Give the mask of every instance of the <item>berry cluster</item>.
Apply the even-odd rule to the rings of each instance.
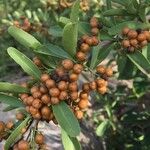
[[[89,4],[87,0],[83,0],[80,2],[80,6],[81,10],[83,10],[85,12],[89,10],[90,9]]]
[[[90,51],[90,47],[93,46],[95,46],[99,44],[99,40],[98,40],[97,36],[99,32],[99,28],[100,30],[102,26],[99,23],[97,19],[98,18],[93,17],[92,19],[91,17],[90,24],[92,29],[91,30],[92,36],[84,35],[83,36],[79,41],[78,43],[79,49],[77,53],[76,52],[76,57],[79,62],[82,62],[86,60],[88,52]]]
[[[122,41],[122,47],[128,50],[128,52],[134,52],[134,51],[142,48],[148,44],[149,41],[150,43],[150,32],[146,30],[142,30],[140,29],[134,30],[127,27],[126,27],[122,30],[122,34],[124,39]]]

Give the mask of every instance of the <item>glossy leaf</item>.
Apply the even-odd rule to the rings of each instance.
[[[150,71],[150,62],[142,55],[143,54],[138,51],[134,52],[133,54],[129,54],[127,55],[130,60],[136,65],[136,67],[146,75],[149,77],[150,77],[150,73],[149,75]]]
[[[3,92],[16,93],[29,93],[29,89],[28,89],[16,84],[12,84],[7,82],[0,82],[0,91]]]
[[[7,106],[7,107],[3,109],[3,112],[7,112],[18,108],[19,107],[11,106]]]
[[[128,16],[129,14],[125,11],[127,10],[119,8],[117,9],[111,9],[107,10],[104,12],[103,13],[104,16]]]
[[[65,102],[61,102],[60,104],[56,105],[54,105],[52,106],[54,114],[55,117],[62,129],[64,129],[69,136],[74,137],[78,136],[80,132],[80,127],[78,122],[76,118],[73,113],[69,107]]]
[[[72,56],[74,56],[76,52],[77,43],[78,29],[78,24],[76,23],[68,23],[64,28],[63,33],[63,37],[62,41],[64,49]]]
[[[33,48],[34,49],[41,45],[40,42],[31,35],[21,29],[18,28],[14,26],[12,26],[8,28],[8,33],[18,41],[19,43],[28,48]]]
[[[54,36],[55,37],[62,37],[63,33],[63,29],[59,26],[53,26],[51,27],[50,27],[49,31],[48,31],[50,35]]]
[[[71,20],[68,18],[64,17],[60,17],[59,20],[59,22],[60,26],[64,27],[66,24],[71,23]]]
[[[11,134],[6,141],[4,147],[5,150],[10,150],[10,148],[16,141],[17,140],[21,137],[21,130],[25,127],[26,127],[31,118],[29,117],[28,117],[23,121],[22,122]]]
[[[61,136],[63,145],[65,150],[81,150],[82,149],[80,144],[77,138],[68,136],[66,132],[62,129],[61,130]]]
[[[132,21],[125,21],[127,22],[123,22],[112,27],[108,29],[108,33],[111,35],[115,35],[119,33],[121,33],[122,29],[127,26],[132,29],[136,29],[141,28],[141,29],[150,28],[150,24],[146,23],[139,23]]]
[[[110,124],[108,120],[103,121],[99,126],[98,126],[96,130],[96,134],[101,137],[103,137],[107,129]]]
[[[60,47],[52,44],[46,44],[48,45],[43,45],[39,47],[34,51],[37,53],[47,55],[60,58],[62,59],[63,58],[71,58],[72,60],[72,57],[65,51]]]
[[[73,6],[72,7],[70,17],[70,19],[73,23],[78,21],[79,15],[80,4],[80,0],[76,0]]]
[[[0,93],[0,102],[10,105],[16,107],[23,107],[24,106],[22,102],[22,101],[15,97],[11,96],[9,96],[5,94]]]
[[[7,51],[10,56],[14,59],[14,61],[20,65],[24,71],[36,79],[40,79],[41,73],[41,72],[35,64],[27,57],[22,53],[16,49],[12,47],[9,47]]]
[[[108,56],[110,52],[113,48],[114,44],[110,44],[110,45],[103,47],[102,46],[99,50],[98,59],[97,57],[97,62],[96,62],[94,67],[95,67],[100,63]]]

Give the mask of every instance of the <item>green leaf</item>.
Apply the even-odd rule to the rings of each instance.
[[[80,4],[80,0],[76,0],[71,10],[70,19],[73,23],[78,21],[79,15]]]
[[[107,31],[102,29],[101,31],[100,29],[99,39],[103,40],[101,41],[106,40],[110,40],[110,41],[114,38],[110,36]]]
[[[63,145],[65,150],[81,150],[82,149],[80,144],[77,138],[68,136],[66,132],[62,129],[61,130],[61,136]]]
[[[113,0],[111,1],[119,4],[122,5],[126,5],[126,1],[124,0]]]
[[[34,51],[37,53],[47,55],[60,58],[62,59],[63,58],[68,58],[72,59],[72,57],[65,51],[60,47],[49,43],[50,44],[44,45],[43,45],[39,47]]]
[[[150,62],[150,42],[147,46],[147,58]]]
[[[113,48],[114,44],[110,44],[110,45],[103,47],[100,48],[97,60],[97,62],[96,62],[94,67],[95,67],[100,63],[108,56],[110,52]]]
[[[62,41],[64,49],[72,56],[74,56],[76,52],[77,45],[78,29],[78,24],[76,23],[68,23],[64,28],[63,33],[63,37]]]
[[[96,130],[96,134],[101,137],[103,137],[106,131],[109,126],[110,125],[109,120],[106,120],[104,121],[98,126]]]
[[[28,89],[16,84],[12,84],[7,82],[0,82],[0,91],[3,92],[17,93],[29,93],[29,89]]]
[[[89,34],[91,32],[91,28],[89,23],[85,22],[79,22],[79,26],[78,31],[82,34]]]
[[[22,102],[22,101],[15,97],[6,95],[1,93],[0,94],[0,102],[10,105],[16,107],[23,107],[24,106]]]
[[[3,109],[3,112],[7,112],[18,108],[18,107],[11,106],[7,106],[7,107]]]
[[[57,105],[53,105],[52,107],[54,114],[54,115],[56,118],[56,119],[61,127],[62,128],[64,129],[69,136],[74,137],[78,136],[80,132],[80,127],[78,122],[76,118],[73,113],[69,107],[65,102],[61,102],[61,103]]]
[[[125,21],[127,22],[123,22],[112,27],[108,29],[108,33],[111,35],[115,35],[119,33],[121,33],[121,32],[124,27],[128,27],[132,29],[136,29],[141,28],[141,29],[150,28],[150,24],[146,23],[139,23],[132,21]]]
[[[59,22],[60,26],[64,27],[66,24],[71,23],[71,20],[68,18],[64,17],[60,17],[59,20]]]
[[[17,140],[21,137],[21,130],[25,127],[26,127],[29,122],[31,118],[29,117],[28,117],[23,121],[22,122],[11,134],[6,141],[4,147],[5,150],[10,150],[10,148],[16,141]]]
[[[104,12],[103,13],[104,16],[128,16],[129,15],[126,11],[125,9],[119,8],[117,9],[111,9],[107,10]]]
[[[49,34],[55,37],[62,37],[63,33],[63,29],[59,26],[51,26],[49,30],[48,29]]]
[[[19,43],[28,48],[32,48],[34,49],[41,45],[40,42],[31,35],[21,29],[18,28],[14,26],[10,26],[8,29],[8,33],[18,41]]]
[[[141,6],[139,9],[139,13],[138,14],[140,18],[143,22],[146,22],[146,8]]]
[[[136,65],[136,67],[146,75],[149,77],[150,77],[150,73],[149,75],[150,71],[150,62],[143,56],[141,52],[137,51],[132,54],[127,54],[128,58]]]
[[[14,61],[20,65],[24,71],[36,79],[40,79],[41,73],[41,72],[35,64],[27,57],[22,53],[16,49],[12,47],[9,47],[7,50],[8,54],[14,59]]]
[[[90,63],[90,68],[93,69],[94,68],[97,61],[98,56],[99,52],[99,48],[100,46],[99,45],[97,46],[92,49],[92,55]]]

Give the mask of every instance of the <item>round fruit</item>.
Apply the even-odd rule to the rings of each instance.
[[[150,42],[150,32],[149,31],[145,31],[143,32],[146,37],[146,40]]]
[[[32,106],[37,109],[41,108],[42,107],[42,103],[40,99],[34,99],[33,103],[32,101]]]
[[[88,100],[86,99],[81,99],[78,104],[78,105],[80,109],[84,109],[88,107]]]
[[[50,89],[51,88],[55,87],[55,81],[51,79],[47,79],[49,80],[46,80],[45,85],[46,83],[46,87]]]
[[[88,44],[84,43],[83,43],[80,48],[81,51],[85,53],[88,52],[89,52],[90,48]]]
[[[86,40],[90,37],[87,35],[83,35],[81,39],[84,41],[82,42],[86,42]]]
[[[133,39],[137,37],[138,35],[138,33],[134,30],[130,30],[128,33],[128,37],[129,39]]]
[[[128,40],[123,40],[122,43],[121,43],[124,48],[128,48],[130,45],[130,41]]]
[[[89,45],[90,46],[94,45],[93,44],[93,39],[91,37],[87,37],[85,40],[85,43]]]
[[[44,86],[40,86],[40,91],[42,94],[46,94],[48,91],[46,87]]]
[[[107,92],[107,87],[105,86],[98,88],[98,92],[103,95],[104,94]]]
[[[91,17],[90,24],[90,25],[92,28],[97,27],[98,27],[98,22],[97,18],[93,17],[92,19]]]
[[[33,86],[30,91],[32,93],[39,91],[39,87],[37,86]]]
[[[100,87],[107,86],[107,81],[106,81],[103,79],[97,79],[96,82],[99,88]]]
[[[86,59],[86,54],[80,51],[76,53],[76,58],[77,56],[78,61],[85,61]]]
[[[8,129],[12,129],[14,125],[13,121],[10,121],[6,123],[6,128]]]
[[[73,68],[73,72],[77,74],[80,74],[83,70],[83,66],[80,64],[75,64]]]
[[[135,47],[137,46],[138,42],[136,39],[131,39],[130,42],[131,45]]]
[[[32,96],[29,96],[27,99],[26,103],[28,104],[26,105],[32,105],[32,103],[34,99]]]
[[[33,114],[33,118],[39,120],[41,119],[41,115],[40,112],[37,112],[34,116]]]
[[[148,44],[147,40],[145,40],[141,42],[140,45],[142,47],[146,46]]]
[[[71,92],[70,95],[71,100],[75,101],[76,100],[78,99],[78,92]]]
[[[142,42],[146,40],[146,37],[144,33],[140,33],[142,34],[139,34],[137,38],[139,42]]]
[[[44,144],[45,139],[43,135],[44,134],[39,133],[37,135],[36,133],[35,140],[36,144],[40,145]]]
[[[51,97],[51,104],[54,105],[59,103],[59,101],[58,97]]]
[[[78,89],[78,87],[77,82],[73,82],[69,83],[68,89],[71,91],[77,91]]]
[[[99,41],[97,37],[96,36],[92,36],[92,38],[93,46],[97,46],[99,43]]]
[[[110,77],[113,75],[113,70],[111,68],[107,68],[106,70],[106,74],[109,78]]]
[[[89,92],[90,90],[90,88],[89,83],[84,83],[82,87],[82,90],[85,92]]]
[[[132,46],[128,48],[128,51],[132,53],[133,52],[135,51],[135,48]]]
[[[50,95],[53,97],[58,97],[60,93],[59,89],[57,88],[51,88],[49,91]]]
[[[74,64],[73,63],[71,60],[67,59],[66,59],[62,61],[62,66],[67,70],[71,70],[72,69]]]
[[[5,130],[5,123],[1,121],[0,122],[0,133],[4,132]]]
[[[81,92],[80,94],[80,98],[83,99],[88,99],[88,93],[84,92]]]
[[[60,68],[56,68],[56,70],[55,70],[58,76],[61,77],[65,75],[65,71],[63,67],[58,67]]]
[[[73,82],[78,80],[78,75],[79,74],[71,73],[69,77],[71,79],[69,80]]]
[[[20,98],[23,100],[28,97],[28,94],[22,94],[21,93]]]
[[[75,112],[75,116],[76,116],[78,120],[79,118],[79,120],[83,118],[83,112],[79,110],[76,110]]]
[[[34,57],[33,60],[34,64],[38,66],[39,67],[43,66],[42,65],[42,62],[41,61],[38,57]]]
[[[51,103],[51,100],[49,95],[47,94],[46,94],[41,97],[41,101],[45,104],[47,104]]]
[[[33,98],[41,98],[42,94],[40,91],[37,91],[32,94]]]
[[[49,79],[50,79],[49,75],[47,74],[42,74],[41,77],[41,81],[44,82]]]
[[[41,108],[41,113],[42,117],[45,116],[45,117],[49,117],[51,114],[52,113],[49,107],[47,106],[45,106]]]
[[[62,91],[67,90],[68,86],[68,84],[64,81],[60,81],[58,84],[59,91],[60,90]]]
[[[29,112],[33,115],[34,115],[39,111],[37,109],[32,106],[29,107]]]
[[[97,28],[92,28],[91,31],[92,34],[96,36],[97,34],[98,36],[99,30],[98,28]]]
[[[91,83],[90,81],[89,86],[91,90],[95,90],[97,87],[97,85],[95,81],[92,82]]]
[[[101,66],[97,66],[96,71],[101,74],[104,74],[106,69],[105,67],[100,65]]]
[[[21,150],[29,150],[29,143],[27,141],[23,140],[22,140],[20,141],[19,141],[18,145],[18,149]]]
[[[127,35],[130,30],[128,27],[124,27],[126,28],[123,28],[122,33],[123,35]]]
[[[20,112],[16,114],[16,119],[19,120],[23,120],[25,116],[22,112]]]
[[[59,96],[59,100],[66,100],[68,97],[68,93],[65,91],[61,91]]]

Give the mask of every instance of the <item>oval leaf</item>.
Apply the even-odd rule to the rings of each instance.
[[[76,23],[68,23],[64,28],[63,33],[63,37],[62,41],[64,49],[72,56],[74,56],[76,52],[77,43],[78,29],[78,24]]]
[[[80,144],[77,138],[68,136],[66,132],[62,129],[61,130],[61,136],[63,145],[65,150],[81,150],[82,149]]]
[[[108,120],[103,121],[99,126],[98,126],[96,130],[96,134],[101,137],[103,137],[105,133],[105,132],[109,125],[110,125]]]
[[[18,107],[11,106],[7,106],[7,107],[3,109],[3,112],[7,112],[18,108]]]
[[[15,97],[6,95],[1,93],[0,94],[0,102],[10,105],[14,107],[23,107],[24,106],[22,102],[22,101]]]
[[[24,71],[36,79],[40,79],[41,73],[37,66],[27,57],[22,53],[16,49],[12,47],[10,47],[9,49],[8,47],[8,51],[7,49],[9,55],[14,59],[14,61],[20,65]]]
[[[104,12],[103,13],[104,16],[128,16],[129,15],[126,11],[125,9],[121,9],[117,8],[119,9],[110,9]]]
[[[40,42],[31,35],[21,29],[18,28],[14,26],[12,26],[8,28],[8,33],[18,41],[19,43],[28,48],[33,48],[34,49],[41,45]]]
[[[73,22],[77,22],[79,17],[79,12],[80,4],[80,0],[76,0],[73,6],[72,7],[70,16],[70,20]]]
[[[54,105],[52,106],[53,110],[55,116],[57,121],[58,121],[60,126],[66,131],[69,136],[74,137],[78,136],[80,132],[80,127],[78,122],[76,118],[73,113],[69,107],[65,102],[61,102],[60,104],[56,105]]]
[[[0,91],[3,92],[16,93],[29,93],[29,89],[26,88],[16,84],[12,84],[7,82],[0,82]]]
[[[141,52],[137,51],[132,54],[127,54],[128,58],[136,65],[138,69],[142,71],[143,73],[149,77],[150,77],[150,73],[149,75],[150,71],[150,62],[143,56]]]
[[[10,148],[16,141],[17,140],[18,140],[21,135],[21,130],[25,127],[26,127],[29,121],[30,121],[30,117],[28,117],[23,121],[22,122],[11,134],[6,141],[4,147],[5,150],[10,150]]]

